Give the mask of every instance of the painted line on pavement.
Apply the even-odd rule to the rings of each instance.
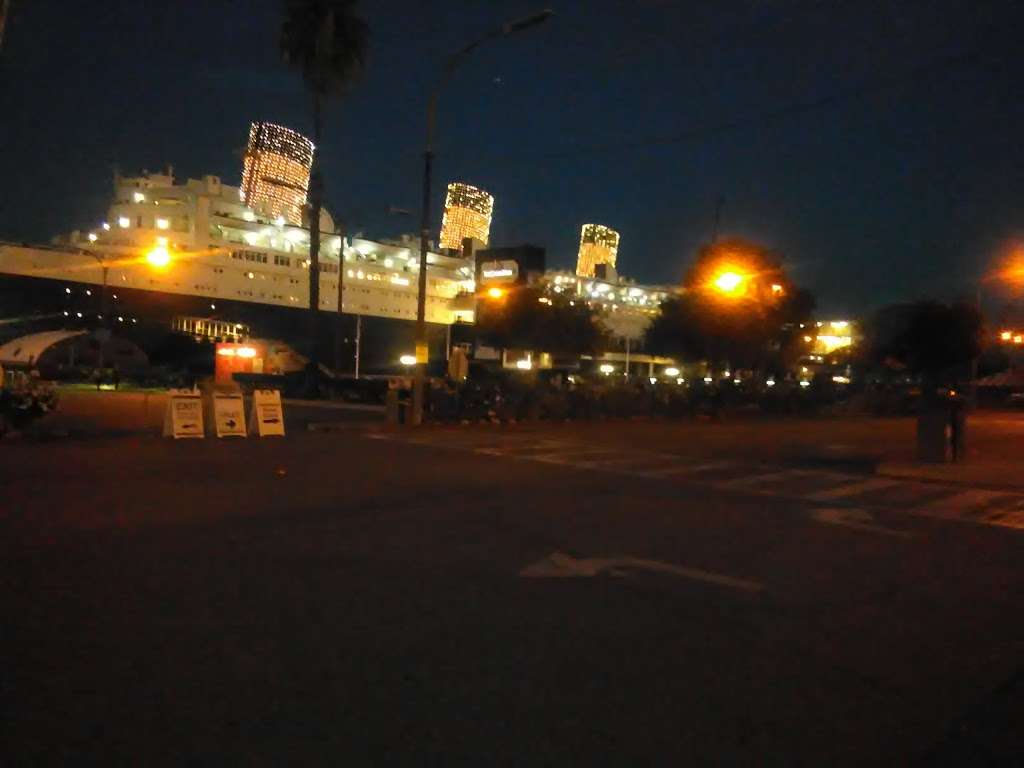
[[[865,510],[846,508],[819,508],[811,511],[811,519],[825,524],[837,526],[859,531],[867,532],[900,538],[910,538],[917,537],[915,533],[887,528],[876,523],[874,516]]]
[[[805,477],[810,474],[814,474],[813,470],[799,469],[793,469],[763,474],[751,475],[719,482],[715,483],[716,487],[727,489],[740,489],[764,483],[771,483],[801,477]]]
[[[704,472],[727,469],[738,466],[735,462],[729,461],[713,461],[697,464],[687,464],[683,463],[670,467],[645,471],[639,474],[646,477],[667,477],[676,474],[696,474]]]
[[[625,576],[632,571],[644,571],[668,574],[688,579],[750,592],[760,592],[765,588],[762,583],[699,569],[689,568],[653,560],[624,556],[600,558],[575,558],[570,555],[556,551],[547,557],[520,570],[519,576],[527,578],[584,578],[593,577],[606,573],[613,576]]]
[[[813,501],[825,501],[849,497],[900,485],[900,481],[883,478],[870,478],[857,482],[847,484],[806,495],[805,499]]]

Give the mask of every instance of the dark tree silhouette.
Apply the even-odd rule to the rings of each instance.
[[[715,365],[726,364],[738,368],[780,372],[799,358],[803,333],[799,323],[809,323],[815,304],[812,294],[794,286],[784,272],[780,255],[758,246],[735,239],[702,248],[684,280],[684,293],[663,303],[660,314],[654,318],[645,335],[645,348],[653,352],[691,360],[705,360]],[[715,281],[725,273],[740,275],[743,280],[731,291],[722,291]]]
[[[311,347],[310,370],[317,371],[319,362],[317,346],[319,326],[319,277],[320,217],[323,204],[324,188],[320,159],[323,130],[323,109],[327,99],[341,95],[365,67],[369,35],[367,24],[356,12],[357,0],[284,0],[284,19],[282,23],[279,46],[282,57],[287,65],[299,71],[311,98],[315,150],[312,164],[309,193],[309,223],[310,237],[309,294]],[[343,262],[339,267],[339,282],[344,278]]]
[[[571,305],[568,300],[557,294],[549,294],[533,288],[523,287],[507,291],[500,299],[482,297],[478,303],[477,329],[479,339],[485,344],[501,349],[518,348],[569,356],[600,353],[606,345],[607,337],[592,309],[581,301]]]
[[[897,365],[922,378],[926,391],[931,394],[937,386],[958,384],[968,378],[970,362],[980,354],[983,331],[982,317],[974,305],[960,302],[949,305],[934,301],[927,300],[911,303],[889,305],[876,313],[866,325],[864,351],[868,361],[877,364]]]

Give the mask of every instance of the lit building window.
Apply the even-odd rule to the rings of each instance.
[[[130,221],[128,217],[123,216],[118,218],[118,226],[121,228],[128,228],[130,225]]]
[[[164,218],[158,218],[155,220],[156,228],[160,229],[165,230],[169,228],[169,221]]]
[[[489,231],[493,212],[494,198],[484,190],[464,183],[452,182],[448,187],[443,216],[440,243],[442,248],[462,250],[464,238],[472,238],[479,241],[485,246],[489,243]]]

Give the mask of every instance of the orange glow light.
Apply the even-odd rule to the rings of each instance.
[[[724,293],[732,293],[736,291],[744,281],[745,277],[733,271],[727,271],[718,275],[713,282],[714,286],[720,291]]]
[[[504,292],[502,289],[495,287],[491,287],[487,292],[488,297],[495,299],[499,299],[504,296]]]
[[[1004,330],[1000,334],[1001,340],[1005,341],[1009,341],[1012,339],[1013,335],[1011,331]]]

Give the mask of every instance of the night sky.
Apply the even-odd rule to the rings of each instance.
[[[572,267],[581,223],[594,220],[620,230],[619,272],[642,282],[676,282],[712,229],[716,199],[725,199],[721,232],[757,240],[782,251],[797,281],[816,291],[823,314],[857,313],[900,298],[973,296],[972,284],[1024,229],[1024,52],[1019,39],[1024,10],[1017,2],[762,0],[679,1],[663,0],[368,0],[361,5],[373,33],[369,69],[354,90],[330,109],[323,148],[329,207],[354,230],[376,238],[417,230],[417,219],[389,214],[389,205],[418,211],[426,93],[446,55],[502,21],[551,6],[557,14],[546,25],[482,48],[457,76],[442,100],[434,205],[438,224],[445,182],[456,178],[484,187],[497,197],[491,244],[537,243],[548,247],[549,265]],[[15,0],[0,67],[0,240],[45,241],[58,232],[93,226],[106,214],[113,166],[128,174],[173,164],[178,177],[213,173],[236,185],[249,122],[264,119],[310,132],[308,101],[299,77],[282,66],[276,50],[281,6],[274,0],[102,0]]]

